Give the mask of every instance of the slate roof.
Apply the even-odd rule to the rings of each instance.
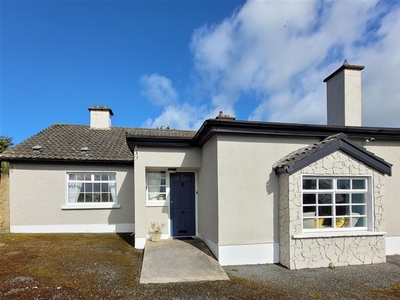
[[[337,133],[339,134],[332,135],[314,144],[297,150],[284,157],[275,164],[273,168],[277,174],[282,173],[293,173],[326,156],[334,152],[339,150],[345,153],[367,165],[381,173],[391,175],[391,167],[392,165],[356,143],[350,141],[344,133]]]
[[[0,155],[0,159],[12,161],[18,160],[37,161],[55,161],[74,162],[78,161],[85,162],[105,162],[126,163],[133,162],[133,155],[128,146],[126,140],[127,136],[167,137],[170,138],[192,138],[196,132],[175,130],[148,129],[138,128],[112,127],[109,129],[95,129],[85,125],[54,124],[19,144],[14,147],[8,149]],[[40,146],[38,151],[32,149],[36,146]]]

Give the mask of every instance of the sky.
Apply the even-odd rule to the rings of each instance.
[[[326,87],[322,80],[342,65],[345,59],[351,64],[366,66],[362,73],[362,122],[363,126],[400,127],[400,1],[310,1],[173,0],[75,1],[37,1],[1,0],[0,5],[0,55],[0,135],[12,137],[15,145],[54,123],[89,124],[89,106],[100,105],[113,109],[112,126],[163,128],[198,130],[205,119],[217,117],[219,111],[235,116],[239,120],[249,120],[292,123],[326,124]]]

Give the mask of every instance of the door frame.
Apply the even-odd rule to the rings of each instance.
[[[172,224],[171,219],[171,205],[170,184],[170,174],[173,173],[183,173],[185,172],[194,173],[195,189],[195,237],[198,237],[198,175],[196,170],[190,169],[183,169],[185,170],[169,171],[167,173],[169,186],[168,187],[169,191],[168,196],[167,202],[168,200],[168,234],[169,238],[173,238],[171,224]]]

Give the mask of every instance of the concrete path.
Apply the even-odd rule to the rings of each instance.
[[[218,262],[212,255],[205,243],[199,239],[193,239],[191,240],[164,240],[157,242],[147,241],[145,247],[140,282],[144,284],[151,283],[162,283],[178,282],[201,281],[230,280]]]

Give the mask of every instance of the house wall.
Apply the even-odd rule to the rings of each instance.
[[[10,168],[10,232],[132,232],[134,228],[133,185],[133,166],[109,165],[67,165],[11,163]],[[67,172],[92,172],[116,172],[117,188],[117,199],[121,207],[117,209],[83,209],[65,210],[61,207],[66,204],[67,190]]]
[[[149,169],[158,170],[156,169],[165,170],[168,168],[177,168],[178,171],[196,171],[200,169],[202,162],[201,149],[197,148],[166,148],[144,147],[138,147],[135,156],[134,169],[135,187],[134,191],[135,207],[135,247],[139,249],[143,249],[145,245],[148,236],[150,223],[155,222],[164,223],[168,224],[169,208],[168,198],[164,206],[147,206],[146,201],[147,197],[146,192],[146,171]],[[169,229],[167,224],[167,228],[163,228],[164,237],[167,237]]]
[[[279,234],[278,211],[279,189],[278,178],[271,167],[287,153],[315,142],[311,139],[293,139],[274,137],[268,137],[219,135],[218,140],[218,192],[219,214],[219,260],[222,265],[233,264],[279,263]]]
[[[385,262],[386,258],[384,235],[383,231],[385,227],[383,198],[385,181],[383,176],[341,152],[336,152],[313,163],[296,173],[289,175],[283,173],[280,177],[280,230],[281,234],[280,249],[280,262],[290,269],[296,269],[322,267],[328,267],[331,263],[335,266],[366,264]],[[302,225],[302,213],[301,174],[326,175],[373,175],[373,231],[359,232],[352,231],[344,232],[309,234],[303,234]]]
[[[365,140],[360,142],[360,144],[366,147],[370,151],[383,158],[388,162],[392,164],[392,176],[385,176],[384,180],[385,184],[385,209],[384,213],[385,225],[385,230],[387,233],[385,237],[386,243],[386,255],[400,254],[400,232],[399,217],[400,205],[398,188],[400,180],[400,143],[395,141],[379,141],[379,139],[374,142],[366,143]]]
[[[202,147],[202,166],[199,173],[198,216],[198,231],[199,235],[207,244],[217,258],[218,258],[218,253],[219,233],[218,235],[219,227],[218,190],[218,158],[217,138],[215,136]]]

